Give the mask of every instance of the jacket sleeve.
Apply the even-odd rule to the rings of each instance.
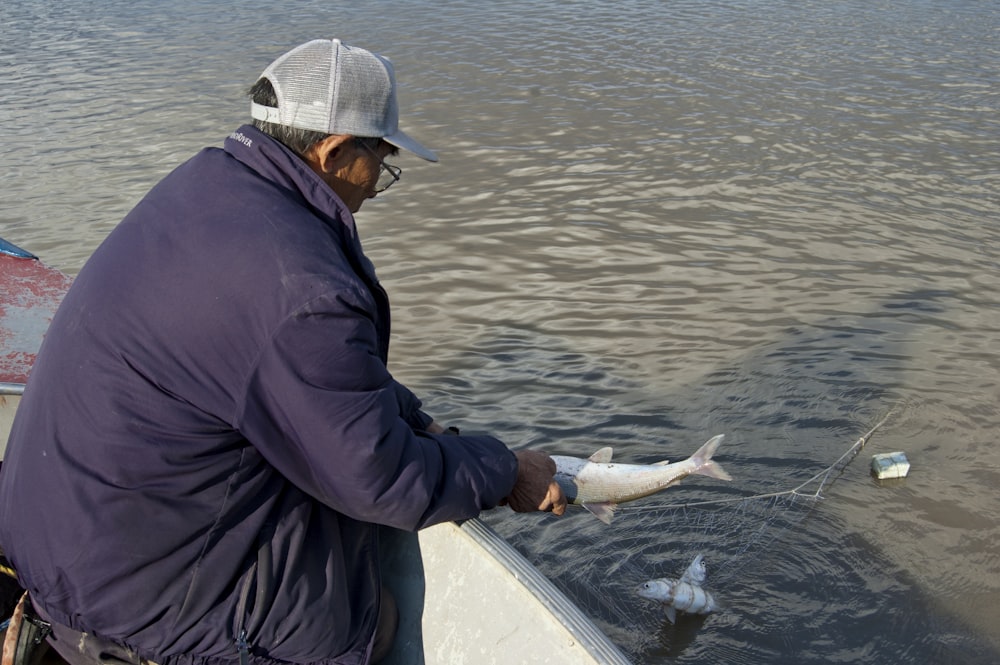
[[[362,296],[352,297],[351,291],[315,299],[281,325],[270,338],[248,380],[242,409],[237,414],[235,423],[247,440],[292,483],[328,506],[355,519],[412,530],[449,520],[466,519],[495,506],[510,492],[516,480],[517,464],[515,456],[501,441],[489,436],[435,436],[412,427],[420,401],[392,378],[379,355],[375,327]]]
[[[407,388],[401,384],[393,380],[394,387],[400,409],[400,416],[412,429],[419,430],[425,430],[433,422],[433,418],[421,410],[422,404],[420,400]]]

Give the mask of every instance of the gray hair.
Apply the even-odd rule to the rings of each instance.
[[[283,144],[301,157],[314,144],[330,136],[326,133],[292,127],[253,119],[252,126]],[[278,103],[277,96],[271,83],[267,78],[261,78],[248,90],[247,94],[254,103],[270,107],[276,107]]]
[[[253,119],[251,124],[257,129],[278,141],[303,158],[305,152],[314,144],[327,138],[331,134],[309,130]],[[255,103],[270,107],[276,107],[278,103],[277,96],[269,79],[261,77],[247,92],[248,97]],[[382,140],[378,137],[355,137],[355,143],[366,145],[372,149],[376,149]],[[398,154],[398,150],[394,146],[391,154]]]

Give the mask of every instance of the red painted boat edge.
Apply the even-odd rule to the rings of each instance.
[[[41,262],[37,257],[0,238],[0,389],[7,394],[15,394],[19,391],[17,386],[26,382],[45,333],[55,312],[73,280],[64,273]]]

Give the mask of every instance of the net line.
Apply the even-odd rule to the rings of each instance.
[[[568,594],[621,646],[634,654],[645,648],[663,622],[661,609],[636,595],[635,588],[644,581],[659,577],[678,577],[694,556],[703,552],[708,565],[709,586],[723,589],[736,578],[745,575],[752,564],[755,569],[765,568],[767,554],[776,550],[772,546],[813,513],[813,508],[893,414],[893,408],[843,452],[833,463],[791,488],[722,498],[649,505],[628,504],[619,507],[614,523],[620,525],[613,552],[609,556],[575,568],[560,576]],[[597,525],[572,535],[577,547],[607,548],[608,533]],[[664,536],[648,538],[659,531]]]
[[[780,491],[724,499],[668,504],[659,507],[659,509],[667,509],[676,508],[685,509],[698,507],[717,506],[728,504],[760,499],[769,499],[787,496],[794,496],[814,500],[823,499],[822,490],[839,477],[850,463],[861,451],[873,435],[892,415],[894,411],[890,411],[868,431],[864,434],[834,462],[823,470],[793,488]],[[805,494],[804,489],[815,483],[816,489]],[[836,473],[835,477],[831,478]]]

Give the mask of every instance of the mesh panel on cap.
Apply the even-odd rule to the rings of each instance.
[[[329,133],[363,136],[384,136],[397,130],[398,112],[394,95],[391,65],[367,51],[324,40],[317,40],[288,53],[285,57],[272,64],[264,74],[270,79],[277,95],[281,123],[299,128]]]
[[[265,73],[271,81],[279,101],[281,124],[322,132],[329,132],[329,105],[332,95],[330,74],[333,54],[328,43],[313,42],[299,49],[294,50],[278,61]]]
[[[332,124],[341,129],[337,132],[362,136],[383,136],[396,131],[397,115],[394,96],[392,92],[393,84],[387,64],[369,52],[348,47],[342,47],[339,52],[339,88],[336,99],[337,104],[333,111]]]
[[[400,130],[398,126],[398,108],[395,93],[395,75],[391,61],[363,49],[344,45],[338,40],[315,40],[297,47],[280,57],[265,69],[261,77],[269,79],[277,97],[277,108],[264,106],[251,101],[251,116],[256,120],[325,133],[385,138],[392,145],[412,152],[429,161],[437,161],[436,155]]]

